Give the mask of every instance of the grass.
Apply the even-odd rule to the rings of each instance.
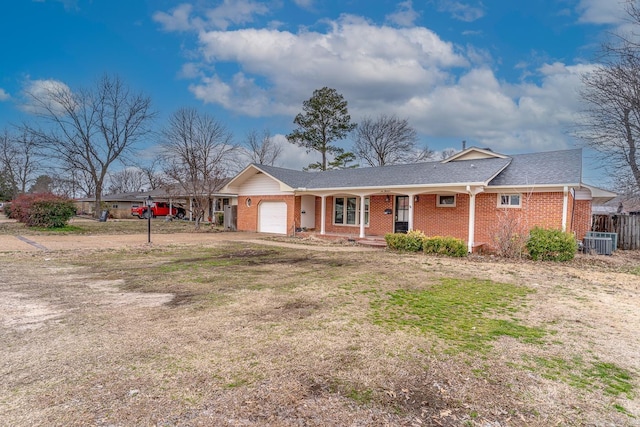
[[[621,395],[631,400],[635,394],[632,373],[612,363],[597,361],[586,362],[580,357],[574,357],[570,359],[559,357],[534,357],[524,356],[525,364],[520,366],[524,369],[539,373],[543,377],[551,380],[564,382],[574,387],[591,391],[601,390],[607,395],[617,397]]]
[[[146,233],[148,225],[147,220],[129,219],[122,220],[118,219],[111,219],[105,222],[100,222],[93,219],[82,217],[75,217],[64,227],[54,228],[28,227],[21,223],[13,222],[0,223],[0,234],[23,235],[93,235],[116,234],[127,234]],[[186,220],[181,220],[167,221],[163,218],[152,219],[152,233],[166,234],[170,233],[187,232],[195,232],[195,227],[194,223]],[[222,228],[206,223],[202,223],[199,232],[221,232]]]
[[[547,333],[543,328],[524,326],[513,316],[523,304],[526,297],[532,290],[514,285],[483,280],[466,280],[447,278],[425,290],[400,290],[389,292],[382,298],[375,299],[372,303],[375,323],[393,328],[410,328],[423,333],[433,333],[462,351],[488,351],[491,347],[491,342],[502,336],[508,336],[529,343],[539,344]]]
[[[3,352],[0,365],[7,366],[0,389],[4,397],[0,417],[33,416],[21,425],[86,423],[122,425],[225,425],[230,420],[247,425],[388,425],[433,424],[436,420],[444,425],[548,425],[551,420],[571,420],[576,426],[604,419],[623,426],[636,409],[635,395],[636,372],[623,369],[638,358],[634,355],[614,364],[606,346],[582,339],[584,330],[606,336],[611,330],[597,322],[593,306],[576,302],[594,300],[602,288],[586,285],[583,276],[558,274],[548,266],[431,258],[383,252],[335,252],[235,242],[211,242],[207,235],[206,243],[106,250],[75,254],[70,251],[4,256],[0,268],[10,301],[52,303],[57,311],[69,310],[58,323],[52,321],[32,331],[2,334]],[[174,301],[163,306],[136,306],[135,299],[148,292],[174,293]],[[89,287],[92,280],[124,282],[114,295]],[[608,303],[629,297],[609,293],[602,315],[616,310]],[[519,284],[537,282],[536,291]],[[547,339],[559,329],[560,341]],[[618,402],[602,402],[603,394]],[[566,318],[582,319],[568,326]],[[123,295],[116,306],[108,301]],[[560,340],[572,345],[566,350]]]

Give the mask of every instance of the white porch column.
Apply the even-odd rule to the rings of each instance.
[[[409,210],[408,227],[408,231],[410,231],[414,229],[414,212],[415,194],[409,194]]]
[[[475,236],[475,200],[476,194],[473,192],[469,192],[470,199],[469,206],[469,214],[468,237],[468,252],[471,253],[473,249],[474,242]]]
[[[320,234],[323,235],[325,234],[325,230],[326,210],[326,195],[322,195],[321,198],[321,215]]]
[[[190,198],[189,201],[189,220],[192,221],[193,221],[193,198]]]
[[[360,239],[365,237],[365,196],[361,194],[360,199],[360,226],[359,231],[360,229],[359,235]]]
[[[566,232],[567,227],[568,205],[568,188],[566,185],[563,189],[563,202],[562,223],[562,232]]]
[[[485,189],[482,187],[477,187],[473,190],[469,185],[466,188],[468,194],[470,198],[469,205],[469,213],[468,236],[468,252],[471,253],[473,249],[475,242],[475,215],[476,217],[475,201],[476,195],[482,193]]]

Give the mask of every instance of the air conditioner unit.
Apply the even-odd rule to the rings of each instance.
[[[595,253],[601,255],[611,255],[613,250],[613,242],[611,238],[605,237],[585,237],[583,241],[584,249],[585,253]]]
[[[590,231],[586,233],[586,237],[594,237],[611,238],[612,242],[612,251],[616,251],[618,247],[618,235],[617,233],[605,232],[600,232]]]

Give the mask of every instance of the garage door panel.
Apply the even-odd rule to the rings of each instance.
[[[286,234],[287,230],[287,204],[284,202],[262,202],[259,207],[259,226],[258,231],[268,233]]]

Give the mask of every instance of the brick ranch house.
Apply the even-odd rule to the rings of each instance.
[[[223,191],[238,194],[237,230],[285,234],[292,234],[297,230],[310,230],[320,234],[339,234],[362,238],[419,229],[429,236],[451,236],[464,240],[470,251],[481,245],[491,246],[492,239],[505,217],[514,218],[528,230],[536,226],[572,231],[581,240],[590,228],[592,202],[605,202],[616,195],[582,183],[582,153],[580,149],[506,156],[486,149],[471,147],[443,161],[316,172],[306,172],[255,164],[251,164],[229,182]]]

